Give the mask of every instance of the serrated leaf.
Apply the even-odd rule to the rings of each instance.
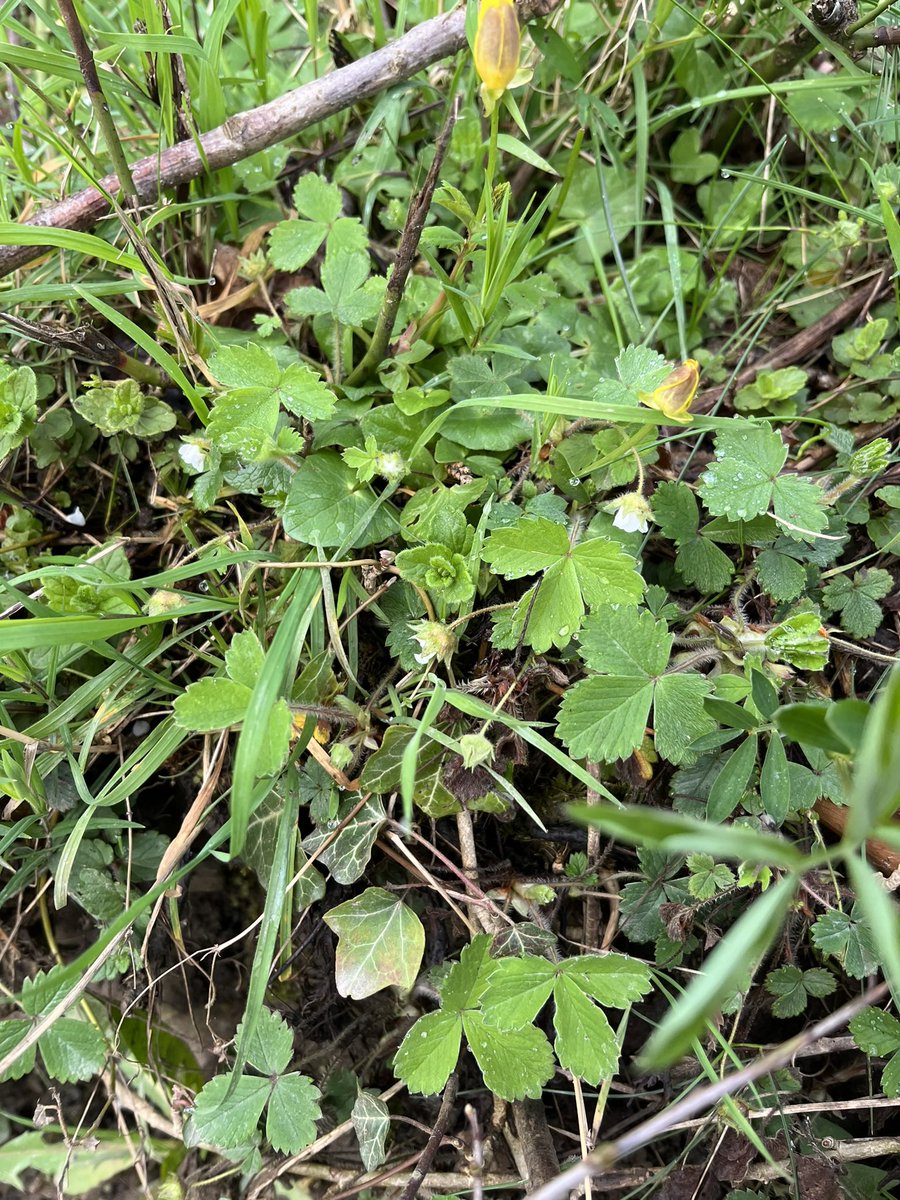
[[[558,734],[574,758],[588,758],[594,761],[611,762],[628,757],[642,743],[653,697],[653,685],[647,678],[594,676],[577,683],[567,690],[558,719]]]
[[[459,961],[452,965],[441,988],[441,1000],[444,1011],[460,1011],[465,1008],[474,1007],[482,993],[492,961],[490,957],[491,940],[488,935],[479,934],[462,950]]]
[[[404,1081],[410,1093],[433,1094],[442,1090],[459,1057],[462,1022],[459,1013],[440,1011],[422,1016],[407,1033],[395,1057],[393,1066],[396,1076]]]
[[[700,592],[709,595],[723,590],[728,586],[734,573],[734,565],[729,557],[711,541],[701,535],[684,543],[678,549],[675,560],[676,569],[686,583],[697,588]]]
[[[360,1091],[351,1113],[351,1118],[358,1141],[362,1162],[367,1172],[375,1171],[386,1159],[385,1144],[390,1125],[390,1115],[386,1104],[377,1096],[368,1091]]]
[[[269,1100],[266,1118],[266,1139],[275,1151],[285,1154],[296,1154],[311,1144],[316,1138],[316,1123],[321,1117],[320,1101],[321,1093],[309,1077],[296,1073],[291,1073],[275,1079]]]
[[[62,1083],[88,1080],[101,1071],[106,1059],[106,1045],[100,1031],[90,1024],[67,1017],[57,1019],[39,1039],[38,1045],[47,1073],[54,1079]]]
[[[487,1022],[504,1030],[519,1029],[531,1023],[549,998],[553,988],[556,971],[554,965],[545,959],[532,956],[518,958],[505,958],[497,961],[488,975],[481,999],[481,1008]]]
[[[481,1070],[486,1088],[505,1099],[511,1101],[527,1097],[540,1098],[544,1084],[554,1075],[555,1066],[552,1048],[542,1032],[530,1025],[518,1030],[500,1030],[487,1024],[481,1012],[465,1011],[462,1017],[464,1031],[471,1050]]]
[[[654,743],[658,753],[670,762],[678,764],[690,753],[690,742],[712,730],[716,724],[705,711],[704,700],[711,690],[711,684],[704,675],[674,674],[661,676],[656,683],[654,697]]]
[[[765,985],[767,991],[776,997],[773,1007],[773,1013],[780,1018],[796,1016],[805,1011],[810,996],[823,997],[834,992],[836,985],[833,975],[829,971],[818,969],[802,970],[793,964],[786,964],[769,973]]]
[[[852,580],[845,574],[840,575],[829,582],[823,591],[823,600],[828,611],[841,613],[841,626],[854,637],[866,638],[874,635],[883,619],[882,607],[878,602],[890,593],[893,587],[893,577],[888,571],[876,568],[864,569],[854,573]]]
[[[174,701],[173,710],[176,724],[183,728],[203,733],[224,729],[243,721],[250,699],[252,688],[230,679],[205,677],[188,685],[186,691]]]
[[[641,678],[659,675],[665,670],[673,640],[664,621],[657,621],[649,611],[632,608],[621,609],[604,606],[588,617],[580,637],[579,653],[589,668],[612,675]]]
[[[0,1022],[0,1058],[5,1058],[7,1054],[25,1038],[31,1029],[31,1022],[8,1018]],[[0,1082],[19,1079],[33,1070],[35,1061],[36,1050],[33,1044],[28,1050],[23,1052],[0,1077]]]
[[[245,1075],[239,1078],[231,1095],[226,1098],[231,1079],[229,1075],[218,1075],[208,1082],[196,1096],[192,1118],[199,1140],[224,1149],[236,1147],[252,1141],[273,1083],[267,1078]]]
[[[841,965],[846,973],[853,978],[861,979],[874,972],[878,966],[878,957],[869,930],[858,920],[855,906],[850,915],[836,910],[827,912],[818,917],[811,930],[813,944],[821,951],[834,957]]]
[[[886,1096],[893,1097],[900,1095],[900,1054],[895,1054],[886,1065],[882,1073],[881,1086]]]
[[[827,517],[824,510],[824,493],[811,480],[779,475],[787,457],[787,449],[778,433],[766,426],[735,418],[730,427],[717,432],[715,447],[717,461],[707,467],[702,477],[698,490],[710,512],[715,515],[724,515],[733,520],[748,520],[772,510],[787,535],[798,540],[815,541],[815,535],[827,526]]]
[[[604,1012],[592,1002],[575,981],[564,974],[557,978],[553,993],[555,1002],[554,1025],[556,1031],[555,1048],[560,1064],[578,1077],[595,1086],[603,1079],[610,1079],[617,1072],[619,1055],[616,1038]]]
[[[788,555],[773,549],[765,549],[756,558],[756,569],[759,582],[769,596],[780,602],[785,602],[795,599],[803,593],[807,582],[807,571],[803,564]]]
[[[263,1008],[249,1040],[246,1051],[247,1062],[263,1074],[270,1075],[279,1074],[285,1070],[289,1063],[293,1050],[293,1036],[287,1024],[279,1014],[267,1008]]]
[[[858,1047],[869,1055],[883,1057],[900,1050],[900,1021],[894,1015],[870,1006],[854,1016],[849,1023],[850,1030]]]
[[[559,972],[571,979],[588,994],[605,1006],[624,1008],[650,991],[652,986],[648,967],[639,960],[615,953],[601,955],[585,955],[565,960],[560,966]]]
[[[687,866],[691,874],[688,885],[690,894],[697,899],[706,900],[711,898],[719,891],[733,886],[735,882],[734,873],[724,864],[716,864],[712,856],[704,854],[696,854],[688,857]]]
[[[329,869],[336,882],[346,885],[356,882],[364,872],[371,856],[372,847],[386,818],[383,805],[376,797],[369,800],[352,820],[323,851],[319,858]],[[307,853],[312,854],[347,817],[358,801],[348,798],[341,803],[334,818],[317,828],[316,832],[304,839],[303,846]]]
[[[376,508],[376,495],[368,485],[359,483],[356,475],[334,450],[321,450],[303,460],[292,477],[291,486],[281,513],[286,535],[298,541],[327,548],[339,547],[357,529],[357,535],[347,549],[385,541],[397,531],[397,521],[393,509],[383,503]]]
[[[424,951],[425,940],[424,929],[418,916],[401,900],[380,888],[369,888],[360,895],[330,910],[322,919],[338,936],[335,975],[339,995],[362,999],[390,985],[411,989],[418,973]]]

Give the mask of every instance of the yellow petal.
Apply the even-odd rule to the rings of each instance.
[[[689,419],[688,414],[699,384],[699,365],[696,360],[690,359],[683,362],[671,372],[663,382],[651,393],[638,393],[641,402],[675,420]]]
[[[474,50],[474,60],[477,73],[487,88],[492,92],[501,93],[507,88],[518,68],[520,48],[520,34],[515,6],[511,0],[481,0]]]

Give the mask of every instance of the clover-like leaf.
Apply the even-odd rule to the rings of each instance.
[[[311,1144],[316,1136],[316,1123],[321,1117],[320,1101],[321,1093],[309,1077],[296,1073],[290,1073],[278,1077],[273,1083],[266,1116],[266,1138],[275,1151],[286,1154],[296,1154]]]
[[[394,1059],[394,1073],[405,1082],[410,1093],[433,1094],[442,1090],[459,1057],[462,1023],[460,1013],[439,1011],[427,1014],[419,1019],[407,1033]]]

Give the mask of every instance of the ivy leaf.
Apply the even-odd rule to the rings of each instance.
[[[682,761],[690,741],[714,729],[715,723],[702,706],[711,686],[703,676],[682,674],[664,675],[673,640],[664,621],[657,621],[650,612],[601,606],[587,620],[581,636],[581,654],[588,666],[603,673],[580,681],[568,690],[560,710],[558,732],[575,757],[607,762],[626,757],[641,745],[652,704],[654,708],[655,742],[659,754],[673,762]]]
[[[716,515],[724,515],[733,520],[747,520],[772,510],[787,535],[795,540],[811,541],[828,525],[821,488],[808,480],[779,474],[787,458],[787,449],[778,433],[768,427],[736,418],[730,428],[718,431],[715,442],[716,462],[709,465],[702,476],[698,490],[710,512]]]
[[[330,910],[322,919],[339,937],[336,955],[336,984],[339,995],[362,999],[388,986],[395,985],[408,990],[415,982],[424,952],[425,938],[423,926],[417,915],[406,904],[381,888],[369,888],[360,895]]]
[[[336,882],[346,885],[356,882],[362,875],[368,863],[374,843],[386,818],[383,804],[376,798],[368,801],[352,821],[322,853],[319,858],[329,869]],[[305,839],[303,843],[304,850],[312,854],[346,818],[357,802],[350,798],[340,804],[337,814]]]
[[[386,541],[397,532],[397,521],[393,510],[383,503],[376,508],[377,498],[369,485],[359,483],[356,474],[334,450],[323,450],[311,455],[302,461],[293,476],[281,515],[286,535],[300,542],[330,548],[346,544],[347,549]],[[351,544],[345,541],[355,530],[356,535]]]
[[[481,1070],[486,1088],[505,1099],[512,1101],[526,1097],[539,1098],[546,1083],[554,1074],[555,1066],[552,1048],[543,1033],[532,1025],[517,1030],[501,1030],[486,1023],[483,1013],[469,1010],[462,1015],[463,1028],[471,1050]]]
[[[396,1054],[393,1065],[396,1076],[405,1082],[410,1093],[433,1094],[442,1090],[459,1057],[462,1023],[460,1013],[439,1011],[422,1016],[408,1032]]]
[[[524,594],[514,611],[512,625],[516,638],[525,630],[525,640],[540,654],[552,646],[564,647],[581,625],[586,609],[602,604],[634,605],[640,600],[645,585],[636,569],[634,560],[622,547],[606,538],[593,538],[572,546],[565,528],[546,518],[525,518],[512,527],[494,530],[484,546],[481,557],[497,572],[509,580],[543,572],[541,583]]]
[[[322,1116],[319,1104],[321,1093],[309,1077],[296,1073],[290,1073],[277,1078],[273,1084],[266,1117],[266,1139],[275,1151],[286,1154],[297,1154],[312,1143],[316,1136],[316,1123]]]
[[[864,568],[854,573],[852,580],[845,574],[839,575],[829,582],[823,591],[823,600],[828,612],[841,612],[841,623],[844,630],[855,637],[866,638],[873,636],[884,618],[878,602],[890,593],[894,586],[892,574],[886,570],[876,568],[868,569]]]
[[[554,1022],[556,1032],[555,1049],[561,1065],[591,1085],[596,1085],[603,1079],[612,1078],[618,1067],[619,1054],[617,1041],[604,1012],[594,1004],[574,980],[561,974],[556,981],[553,994],[555,1003]]]
[[[773,1004],[773,1012],[776,1017],[785,1018],[799,1015],[805,1011],[810,997],[823,997],[834,993],[836,983],[831,971],[821,968],[812,968],[804,971],[793,964],[786,964],[769,973],[765,982],[766,991],[777,998]]]
[[[376,1170],[386,1159],[385,1145],[390,1126],[390,1115],[386,1104],[375,1094],[367,1090],[359,1091],[351,1113],[351,1117],[359,1145],[360,1154],[365,1170],[369,1172]]]
[[[254,1139],[259,1121],[273,1083],[267,1078],[245,1075],[239,1078],[231,1095],[225,1098],[232,1078],[228,1075],[217,1075],[210,1080],[196,1096],[192,1118],[193,1125],[199,1140],[226,1149],[241,1146]]]
[[[247,1050],[247,1061],[262,1074],[273,1075],[282,1073],[289,1063],[293,1050],[293,1036],[287,1024],[279,1014],[267,1008],[263,1008],[251,1035]],[[238,1038],[241,1032],[239,1027]]]
[[[555,965],[545,959],[530,955],[523,957],[502,959],[496,962],[488,975],[481,999],[482,1012],[489,1023],[503,1030],[515,1030],[531,1024],[552,993],[556,972]]]

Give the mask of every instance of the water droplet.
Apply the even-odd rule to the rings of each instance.
[[[212,275],[208,279],[208,286],[215,286],[217,282],[216,276]]]
[[[568,481],[569,487],[575,487],[580,486],[581,481],[579,477],[575,476],[571,476]]]
[[[568,625],[564,625],[559,628],[558,633],[558,637],[567,637],[569,634],[569,629]]]
[[[731,178],[731,174],[729,171],[722,169],[720,175],[723,180],[727,180]]]
[[[691,102],[691,109],[699,109],[701,106],[701,98],[694,98]]]
[[[209,583],[205,580],[201,580],[198,585],[198,589],[200,592],[207,593],[209,590]]]
[[[838,142],[838,136],[836,132],[832,132],[829,136],[829,142],[834,143]]]

